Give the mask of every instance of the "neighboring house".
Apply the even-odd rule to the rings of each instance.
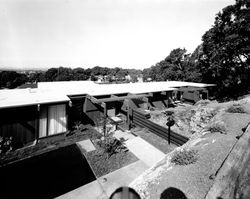
[[[7,137],[12,136],[15,141],[25,144],[49,136],[51,136],[66,132],[69,129],[73,128],[74,124],[79,121],[85,124],[95,124],[104,115],[111,117],[119,113],[123,114],[130,118],[132,109],[153,107],[158,108],[165,108],[169,106],[169,98],[171,98],[174,92],[182,92],[182,88],[192,88],[192,90],[200,90],[212,85],[196,83],[171,81],[165,82],[132,83],[116,84],[97,84],[91,81],[62,81],[60,82],[38,82],[38,88],[4,90],[0,90],[0,136]]]

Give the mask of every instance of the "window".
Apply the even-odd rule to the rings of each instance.
[[[67,131],[66,107],[65,103],[60,105],[54,105],[46,107],[46,106],[41,108],[40,114],[39,131],[39,138],[44,137],[48,135],[53,135]]]

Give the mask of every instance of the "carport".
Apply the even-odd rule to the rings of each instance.
[[[129,93],[125,96],[121,96],[112,94],[112,95],[102,97],[98,96],[93,96],[87,95],[86,98],[90,100],[93,104],[96,104],[102,107],[103,109],[104,119],[104,123],[105,125],[106,124],[106,120],[108,116],[107,113],[107,103],[119,101],[122,101],[124,106],[125,106],[126,116],[126,122],[128,129],[130,129],[131,123],[131,116],[132,112],[131,103],[130,99],[139,99],[145,103],[145,106],[149,106],[148,105],[148,97],[152,96],[152,93],[138,94],[133,94]],[[104,131],[105,133],[106,131],[106,127],[104,124]],[[148,107],[144,107],[146,108]]]

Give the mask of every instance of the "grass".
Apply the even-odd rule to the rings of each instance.
[[[90,127],[88,126],[82,131],[77,131],[79,130],[69,132],[65,134],[61,134],[54,136],[42,139],[36,144],[32,146],[22,148],[17,150],[11,151],[5,154],[1,154],[0,159],[0,166],[15,161],[44,153],[66,146],[70,145],[78,141],[85,140],[91,138],[96,138],[100,137],[100,134]]]
[[[136,129],[133,131],[133,135],[134,134],[141,137],[143,139],[161,151],[166,154],[170,152],[176,148],[176,147],[178,147],[173,144],[168,145],[168,141],[156,135],[145,128],[143,129]]]
[[[132,163],[138,160],[132,153],[126,150],[120,150],[118,153],[117,151],[111,155],[98,145],[95,141],[100,139],[103,136],[90,126],[89,126],[86,128],[82,128],[82,130],[77,129],[66,134],[63,134],[47,138],[42,140],[37,144],[33,146],[27,148],[23,148],[19,150],[13,151],[0,157],[0,166],[11,162],[16,161],[45,153],[49,152],[56,149],[67,146],[80,141],[88,139],[92,140],[92,141],[95,146],[96,150],[87,153],[87,152],[82,150],[94,172],[97,177],[99,177],[114,171]]]
[[[187,165],[195,163],[198,159],[198,151],[194,150],[187,150],[185,149],[181,151],[177,151],[173,156],[171,159],[171,162],[177,165]]]

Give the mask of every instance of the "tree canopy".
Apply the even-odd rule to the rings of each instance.
[[[250,15],[249,4],[246,0],[238,0],[235,4],[226,7],[216,15],[213,27],[204,34],[202,38],[202,52],[199,58],[199,65],[203,81],[217,84],[218,91],[221,96],[229,96],[233,97],[244,93],[249,89],[250,67],[249,59],[250,49],[250,39],[249,41],[250,33],[250,24],[249,13]]]
[[[150,68],[151,69],[144,69],[143,71],[144,79],[150,78],[154,81],[164,81],[171,80],[188,81],[192,81],[199,82],[200,80],[200,75],[196,66],[195,61],[195,56],[192,54],[188,54],[185,48],[184,49],[178,48],[173,50],[172,50],[168,56],[166,58]]]
[[[175,80],[200,82],[209,83],[213,83],[217,85],[217,97],[236,97],[249,91],[250,67],[249,59],[250,49],[250,43],[249,39],[250,35],[250,3],[245,0],[237,0],[235,4],[226,7],[216,15],[214,25],[202,36],[202,42],[195,50],[192,54],[187,54],[186,50],[179,48],[172,50],[168,56],[163,60],[151,67],[143,70],[144,80],[149,78],[155,81]]]

